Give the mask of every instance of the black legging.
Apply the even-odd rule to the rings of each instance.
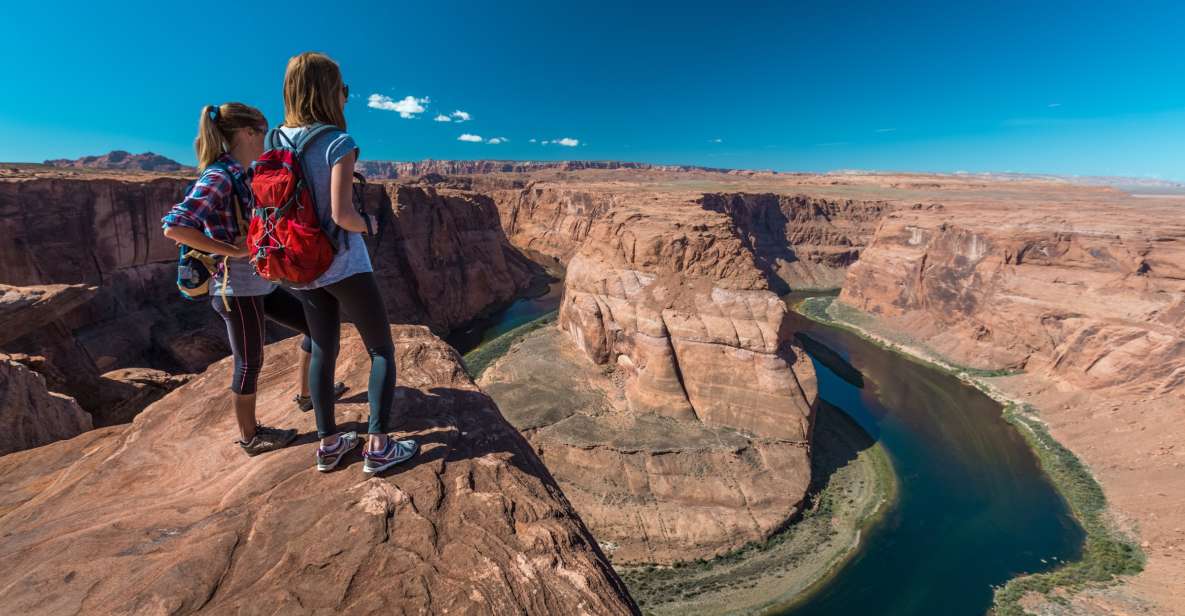
[[[372,434],[385,433],[396,380],[393,343],[386,311],[373,274],[368,272],[353,275],[343,280],[320,288],[295,292],[302,302],[312,344],[309,383],[319,437],[324,438],[337,433],[334,412],[333,380],[340,339],[341,308],[350,315],[370,355],[372,363],[368,386],[370,410],[368,431]]]
[[[238,394],[247,395],[256,393],[257,380],[263,364],[265,336],[264,318],[269,319],[295,331],[305,334],[301,347],[306,353],[311,350],[311,342],[301,301],[280,287],[267,295],[246,297],[230,296],[226,298],[230,311],[226,309],[220,296],[213,297],[211,301],[215,310],[226,322],[228,336],[234,359],[235,368],[232,377],[231,390]]]

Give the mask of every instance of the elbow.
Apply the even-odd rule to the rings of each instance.
[[[166,238],[174,241],[178,240],[177,236],[176,227],[172,226],[165,226],[163,230],[163,234]]]

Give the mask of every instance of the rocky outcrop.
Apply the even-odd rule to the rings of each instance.
[[[552,400],[547,412],[515,409],[508,418],[526,433],[597,537],[619,563],[668,563],[722,554],[777,531],[797,512],[809,482],[809,443],[815,387],[812,365],[786,331],[786,311],[725,215],[705,210],[692,200],[615,197],[602,214],[583,218],[591,222],[582,243],[568,262],[558,326],[568,337],[569,352],[560,342],[543,340],[544,349],[519,354],[523,358],[537,357],[557,371],[521,398]],[[558,381],[559,364],[573,366],[572,353],[585,359],[570,371],[585,373],[573,383],[596,383],[598,371],[611,371],[613,386],[592,397],[548,395]],[[501,362],[482,381],[513,396],[504,382],[521,387],[522,362]]]
[[[508,238],[516,247],[533,254],[547,257],[566,264],[587,237],[593,223],[605,215],[621,199],[616,193],[586,187],[547,183],[533,183],[523,188],[493,190],[490,194],[497,204],[502,226]]]
[[[48,391],[44,377],[6,355],[0,354],[0,456],[75,436],[92,428],[92,419],[72,398]]]
[[[401,432],[419,439],[423,448],[413,460],[377,478],[364,476],[356,453],[333,473],[318,473],[313,466],[312,416],[292,413],[289,400],[296,389],[297,341],[292,339],[268,347],[270,369],[261,383],[260,419],[270,425],[295,425],[304,435],[290,448],[255,458],[245,458],[233,443],[234,425],[224,386],[231,363],[225,359],[143,411],[132,424],[92,431],[72,440],[8,456],[0,471],[0,558],[10,565],[0,569],[0,604],[20,613],[234,613],[255,611],[385,613],[395,606],[408,613],[505,614],[509,613],[620,614],[637,613],[623,586],[531,448],[467,377],[456,353],[422,326],[395,326],[393,330],[399,377],[396,406]],[[353,391],[365,391],[370,361],[360,339],[346,328],[337,373]],[[362,420],[368,410],[364,396],[351,396],[338,404],[338,418],[345,425]]]
[[[163,172],[196,172],[195,168],[186,166],[161,155],[150,152],[139,154],[132,154],[126,151],[116,150],[103,155],[93,156],[85,156],[78,159],[61,159],[45,160],[44,165],[62,168],[85,169],[154,171]]]
[[[20,287],[0,284],[0,345],[19,338],[52,322],[92,299],[96,291],[95,287],[84,285],[55,285]]]
[[[0,182],[0,235],[10,240],[0,245],[0,280],[17,285],[80,284],[97,287],[94,299],[36,330],[7,343],[4,350],[39,357],[67,378],[61,391],[77,398],[84,408],[96,411],[113,403],[109,394],[126,386],[107,387],[102,374],[122,368],[149,366],[175,373],[194,373],[229,353],[224,326],[206,303],[181,300],[174,286],[176,246],[161,234],[159,220],[181,196],[187,182],[183,179],[97,175],[89,179],[40,177]],[[540,270],[521,257],[506,241],[494,202],[478,194],[446,189],[373,185],[366,191],[367,207],[382,217],[382,233],[368,241],[391,321],[424,323],[441,332],[477,317],[492,306],[510,301]],[[275,326],[272,340],[289,333]]]
[[[1054,436],[1082,458],[1103,486],[1117,522],[1137,531],[1148,560],[1145,571],[1124,585],[1157,613],[1185,613],[1185,596],[1178,581],[1185,578],[1185,534],[1180,521],[1185,505],[1185,429],[1181,414],[1185,398],[1185,201],[1170,199],[1134,199],[1112,190],[1045,186],[1019,190],[1009,201],[993,200],[987,190],[977,199],[895,209],[883,219],[870,245],[849,272],[839,303],[864,325],[920,352],[980,370],[1019,369],[1021,374],[991,379],[991,386],[1009,398],[1035,406]]]
[[[424,323],[440,333],[467,322],[496,306],[512,300],[544,272],[509,244],[500,224],[499,211],[492,198],[475,192],[425,185],[399,185],[370,186],[367,195],[368,207],[379,215],[380,227],[368,244],[388,314],[393,322]]]
[[[783,294],[791,290],[837,288],[841,286],[848,267],[856,261],[872,236],[878,221],[890,207],[887,202],[846,199],[832,199],[802,195],[735,193],[708,193],[699,200],[704,208],[728,214],[759,265],[774,283],[776,292]]]

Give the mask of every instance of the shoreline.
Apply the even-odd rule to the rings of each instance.
[[[898,481],[887,451],[841,410],[819,401],[812,459],[812,485],[801,509],[770,537],[713,558],[667,565],[614,565],[645,614],[682,614],[691,611],[707,614],[776,614],[810,598],[817,590],[825,586],[859,550],[869,530],[875,527],[897,500]],[[475,381],[520,342],[544,327],[555,326],[556,310],[524,323],[466,353],[463,361]]]
[[[816,451],[811,464],[827,466],[827,459],[856,448],[855,443],[866,445],[852,459],[829,473],[816,467],[817,474],[803,510],[767,539],[749,544],[733,552],[710,559],[677,563],[670,566],[615,566],[645,614],[657,616],[693,613],[712,614],[779,614],[807,600],[828,583],[856,555],[867,534],[891,509],[898,495],[898,481],[887,452],[840,409],[828,405],[818,413]]]
[[[950,374],[999,403],[1003,418],[1017,429],[1037,458],[1041,468],[1057,491],[1067,503],[1075,519],[1086,533],[1081,558],[1042,573],[1022,574],[995,588],[992,612],[998,616],[1017,616],[1028,613],[1020,604],[1032,592],[1056,601],[1055,591],[1075,592],[1121,584],[1123,576],[1138,573],[1142,570],[1146,559],[1135,540],[1114,527],[1108,520],[1107,503],[1101,486],[1088,469],[1074,453],[1051,436],[1037,408],[1018,396],[1010,396],[983,379],[1010,376],[1019,373],[1005,370],[989,371],[960,366],[946,360],[935,352],[876,332],[836,313],[837,296],[803,298],[791,305],[791,309],[804,317],[828,326],[841,328],[885,349],[899,354],[909,360]]]

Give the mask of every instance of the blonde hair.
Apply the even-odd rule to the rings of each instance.
[[[343,106],[340,97],[344,87],[339,65],[327,55],[317,52],[305,52],[293,57],[289,60],[285,74],[283,92],[285,112],[284,125],[290,127],[306,126],[317,123],[334,125],[343,130],[347,130]]]
[[[214,162],[220,154],[229,151],[234,131],[239,129],[253,127],[265,129],[267,124],[265,116],[256,108],[237,102],[230,102],[218,106],[212,105],[203,106],[199,121],[198,134],[195,140],[195,148],[199,172]]]

